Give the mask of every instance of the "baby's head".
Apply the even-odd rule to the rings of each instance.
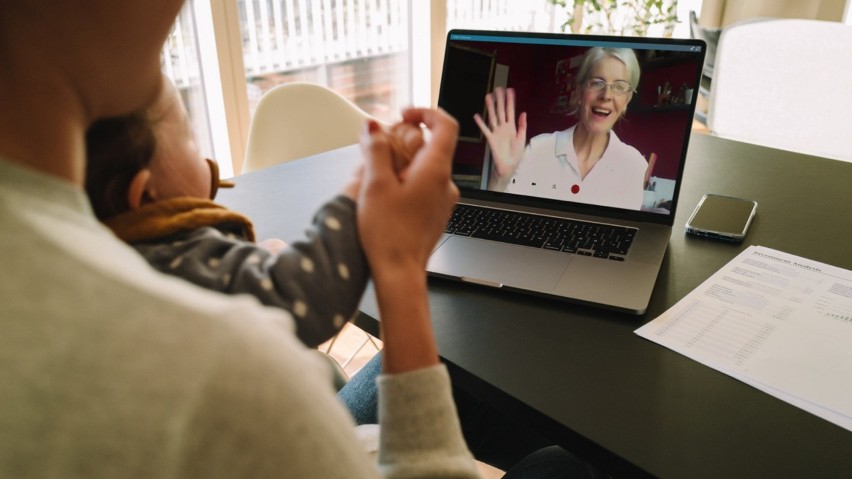
[[[144,111],[121,117],[100,120],[90,127],[86,136],[88,162],[87,166],[86,189],[97,217],[103,220],[151,202],[179,197],[212,198],[218,184],[215,163],[202,157],[196,144],[187,113],[178,91],[167,78],[163,76],[163,84],[156,102]]]

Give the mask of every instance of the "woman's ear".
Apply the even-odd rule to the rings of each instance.
[[[147,196],[146,192],[151,178],[151,170],[146,168],[139,171],[132,179],[128,188],[127,197],[128,203],[131,209],[137,209],[143,205],[146,201]]]

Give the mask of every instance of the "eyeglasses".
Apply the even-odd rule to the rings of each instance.
[[[219,188],[232,188],[236,185],[232,182],[220,179],[218,164],[213,160],[209,159],[205,159],[211,171],[211,179],[210,200],[215,199],[216,194]]]
[[[599,92],[605,89],[606,87],[610,87],[611,91],[616,95],[623,96],[633,91],[633,89],[629,82],[621,80],[614,81],[613,83],[608,83],[599,78],[593,78],[586,81],[586,88],[594,92]]]

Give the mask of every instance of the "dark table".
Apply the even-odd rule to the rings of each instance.
[[[852,200],[852,164],[700,135],[692,137],[672,238],[646,315],[636,316],[437,279],[430,280],[430,305],[440,354],[447,363],[456,384],[487,399],[506,412],[528,421],[556,442],[611,471],[615,477],[654,476],[680,478],[779,477],[852,477],[852,433],[632,333],[636,328],[658,316],[749,245],[760,245],[845,268],[852,268]],[[253,218],[259,238],[278,237],[286,240],[298,237],[318,206],[339,190],[359,160],[359,149],[348,147],[236,178],[237,188],[220,192],[220,202]],[[744,243],[730,244],[685,236],[684,222],[702,195],[708,192],[752,198],[760,207]],[[377,310],[372,289],[363,300],[359,325],[375,334]]]

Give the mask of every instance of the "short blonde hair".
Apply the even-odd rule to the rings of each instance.
[[[583,88],[589,76],[589,73],[593,65],[605,58],[612,57],[622,62],[627,67],[629,78],[628,80],[634,92],[637,89],[641,73],[637,57],[633,49],[627,48],[593,47],[587,51],[579,68],[577,75],[577,86]]]

